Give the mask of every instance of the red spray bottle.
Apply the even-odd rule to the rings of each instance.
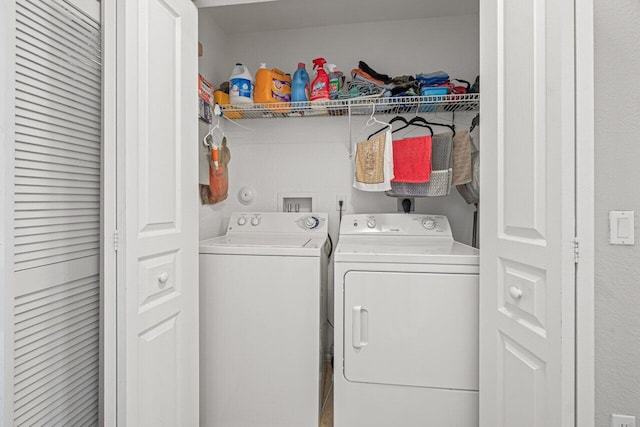
[[[316,75],[312,83],[311,88],[311,93],[310,100],[313,101],[330,100],[330,95],[329,78],[324,68],[326,61],[324,58],[317,58],[313,60],[314,65],[314,69],[316,69]]]

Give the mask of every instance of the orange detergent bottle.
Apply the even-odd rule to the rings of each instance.
[[[256,74],[256,81],[254,93],[254,102],[259,103],[274,103],[285,102],[287,103],[291,101],[291,76],[276,68],[271,70],[267,69],[266,64],[262,63]]]

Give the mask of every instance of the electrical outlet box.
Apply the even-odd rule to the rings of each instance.
[[[337,196],[336,194],[336,211],[340,211],[341,209],[343,210],[341,211],[346,212],[347,203],[347,199],[346,195],[342,194],[338,194]],[[340,201],[342,201],[342,208],[340,207]]]
[[[415,212],[415,199],[412,197],[399,197],[401,198],[397,198],[397,212],[404,212],[403,201],[408,199],[410,203],[410,207],[409,212]]]
[[[620,415],[616,414],[612,414],[611,421],[611,427],[636,427],[636,417],[634,416]]]

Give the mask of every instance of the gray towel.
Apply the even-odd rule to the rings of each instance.
[[[451,169],[451,163],[453,142],[452,133],[436,134],[432,138],[432,171],[439,171]]]
[[[472,178],[471,140],[469,132],[465,130],[463,131],[458,131],[453,138],[452,168],[453,170],[452,185],[459,185],[471,182]]]
[[[468,183],[456,186],[459,193],[468,204],[474,204],[479,203],[479,191],[480,193],[479,184],[479,148],[480,144],[479,139],[479,126],[476,126],[473,131],[470,132],[471,162],[471,179]]]

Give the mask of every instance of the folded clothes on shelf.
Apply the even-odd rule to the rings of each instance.
[[[438,96],[452,94],[464,94],[473,90],[477,87],[477,78],[474,85],[459,79],[451,79],[448,73],[444,71],[438,71],[427,73],[420,73],[416,75],[401,75],[393,77],[375,70],[364,61],[360,60],[357,67],[351,70],[351,78],[338,94],[337,98],[342,100],[363,97],[378,97],[389,98],[423,96]],[[392,110],[398,112],[404,111],[405,107],[397,106]],[[431,106],[423,106],[421,111],[431,111]],[[389,109],[377,108],[377,112],[384,112]]]
[[[351,73],[352,80],[348,83],[348,93],[347,97],[362,96],[377,94],[381,94],[387,90],[385,83],[380,80],[376,79],[361,69],[353,69]]]
[[[449,82],[450,78],[447,72],[441,71],[438,71],[430,73],[421,73],[417,74],[416,78],[419,82],[421,86],[437,86],[445,84]]]
[[[359,61],[359,68],[353,69],[351,72],[352,79],[349,88],[357,88],[361,95],[368,95],[372,93],[379,93],[383,92],[383,96],[388,97],[411,96],[415,96],[419,95],[420,84],[414,76],[406,75],[397,76],[392,78],[388,75],[379,73],[374,70],[363,61]],[[349,90],[351,95],[353,90]]]
[[[388,84],[392,82],[392,78],[388,75],[379,73],[372,69],[368,64],[363,61],[359,61],[358,68],[373,78],[383,82],[383,84]]]

